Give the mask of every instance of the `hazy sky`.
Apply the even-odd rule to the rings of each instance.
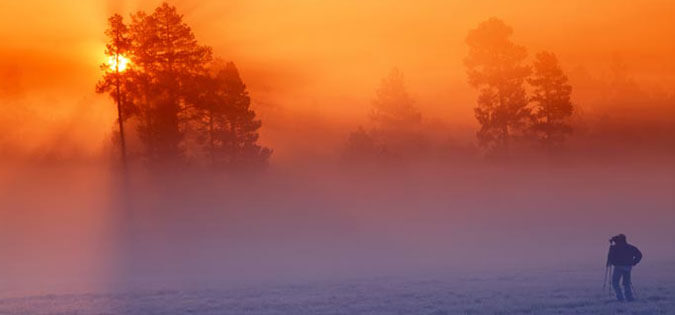
[[[476,93],[467,86],[462,60],[466,54],[465,34],[480,22],[492,16],[500,18],[515,29],[513,40],[527,47],[530,56],[542,49],[555,51],[567,72],[582,69],[597,78],[607,77],[614,59],[620,58],[630,74],[642,85],[672,91],[675,84],[675,2],[666,0],[640,1],[521,1],[517,2],[497,1],[337,1],[288,0],[227,1],[215,0],[189,1],[173,1],[200,41],[213,47],[217,56],[236,62],[249,87],[257,109],[264,121],[262,132],[264,142],[274,147],[277,155],[291,150],[308,128],[322,128],[321,133],[334,142],[358,124],[365,123],[375,88],[392,67],[397,67],[405,74],[410,90],[427,121],[438,121],[463,127],[474,127],[472,110]],[[37,147],[44,141],[66,141],[87,152],[96,152],[106,140],[114,122],[114,109],[107,97],[94,95],[94,86],[100,75],[98,66],[103,60],[104,32],[107,17],[117,11],[125,16],[137,10],[152,10],[160,1],[65,1],[27,0],[23,1],[3,1],[0,13],[0,97],[0,122],[14,130],[5,133],[5,138],[22,139],[22,146]]]

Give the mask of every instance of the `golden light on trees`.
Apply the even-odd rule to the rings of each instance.
[[[130,62],[130,60],[122,55],[117,55],[119,56],[109,56],[107,64],[108,64],[111,71],[117,71],[122,72],[126,70]]]

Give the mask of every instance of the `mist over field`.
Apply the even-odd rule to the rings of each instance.
[[[675,170],[668,160],[587,161],[552,164],[537,163],[498,165],[487,163],[459,163],[450,166],[430,165],[391,169],[352,169],[311,166],[301,169],[274,169],[256,178],[241,181],[224,180],[207,173],[168,174],[160,179],[133,175],[126,194],[119,178],[100,164],[16,166],[3,168],[3,253],[3,275],[7,289],[45,290],[43,286],[86,283],[97,286],[118,285],[139,279],[199,281],[232,284],[288,281],[293,282],[346,278],[435,273],[458,273],[592,268],[600,273],[604,264],[607,234],[624,233],[648,255],[645,263],[672,262],[673,219]]]
[[[392,1],[343,2],[339,1],[120,1],[58,2],[32,0],[8,3],[0,13],[0,220],[0,313],[83,313],[120,314],[207,313],[219,314],[414,313],[668,313],[675,305],[675,78],[675,20],[671,1],[520,2]],[[602,284],[609,238],[623,232],[645,255],[634,271],[637,302],[629,306],[615,303]]]

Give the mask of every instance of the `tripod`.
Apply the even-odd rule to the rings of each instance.
[[[603,291],[606,289],[608,289],[608,295],[612,296],[612,288],[611,281],[612,281],[610,276],[612,273],[612,265],[606,265],[606,268],[604,276],[603,285]]]

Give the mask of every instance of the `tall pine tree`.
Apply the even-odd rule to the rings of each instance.
[[[134,107],[130,95],[130,90],[131,76],[125,71],[128,66],[128,60],[131,48],[131,43],[129,29],[125,24],[122,16],[115,14],[109,18],[108,22],[109,26],[105,33],[108,38],[106,45],[105,55],[108,56],[108,63],[101,64],[101,68],[104,72],[104,76],[97,84],[96,89],[97,93],[108,93],[115,102],[117,109],[117,116],[120,150],[122,163],[126,168],[127,158],[127,152],[124,123],[134,113]]]
[[[572,128],[569,121],[573,113],[574,109],[570,99],[572,88],[568,81],[567,77],[559,66],[557,58],[553,53],[547,52],[541,52],[536,55],[536,59],[534,63],[534,72],[532,77],[528,81],[533,88],[533,94],[531,98],[533,105],[533,112],[531,130],[544,147],[550,150],[560,146],[564,141],[566,136],[572,132]]]
[[[371,160],[384,158],[390,160],[406,160],[423,152],[426,141],[421,132],[422,124],[421,114],[415,106],[414,101],[407,91],[403,74],[395,67],[381,82],[376,91],[376,96],[372,103],[372,111],[370,117],[373,126],[367,131],[362,127],[348,136],[343,157],[347,160],[357,162],[363,162]]]
[[[226,101],[229,106],[227,115],[229,128],[229,143],[230,151],[225,153],[230,164],[239,167],[258,167],[266,164],[268,159],[271,154],[271,150],[261,146],[257,143],[259,136],[258,131],[262,124],[260,120],[256,118],[256,113],[251,109],[249,93],[245,85],[241,79],[238,71],[233,62],[229,62],[217,77],[222,86]]]
[[[404,130],[409,129],[421,122],[421,113],[415,108],[413,99],[409,95],[405,86],[405,82],[403,74],[396,68],[393,68],[387,77],[383,78],[380,85],[376,91],[376,97],[373,102],[373,110],[371,118],[375,124],[377,129],[384,130]]]
[[[211,49],[198,43],[189,26],[183,22],[182,17],[173,6],[163,3],[150,15],[140,12],[132,16],[132,34],[134,55],[132,61],[140,67],[142,71],[138,75],[139,90],[142,94],[141,110],[144,117],[140,121],[139,129],[141,137],[146,144],[147,155],[151,160],[175,162],[181,160],[185,151],[184,137],[188,119],[187,112],[186,92],[196,77],[202,74],[211,60]]]
[[[246,86],[241,79],[238,71],[234,63],[229,62],[224,65],[215,65],[210,74],[199,78],[193,94],[195,107],[197,111],[196,118],[198,131],[205,136],[202,137],[211,165],[221,169],[248,168],[256,168],[266,165],[268,159],[271,154],[271,150],[261,146],[257,143],[259,136],[258,131],[262,124],[260,120],[256,119],[256,114],[251,108],[251,100]]]
[[[531,114],[528,105],[528,101],[523,84],[531,71],[529,67],[523,63],[527,55],[525,48],[515,44],[510,39],[513,30],[497,18],[491,18],[469,32],[466,41],[469,47],[469,53],[465,61],[469,84],[480,91],[475,110],[475,116],[480,124],[480,129],[477,134],[479,144],[493,154],[508,154],[510,143],[515,136],[523,132]]]

